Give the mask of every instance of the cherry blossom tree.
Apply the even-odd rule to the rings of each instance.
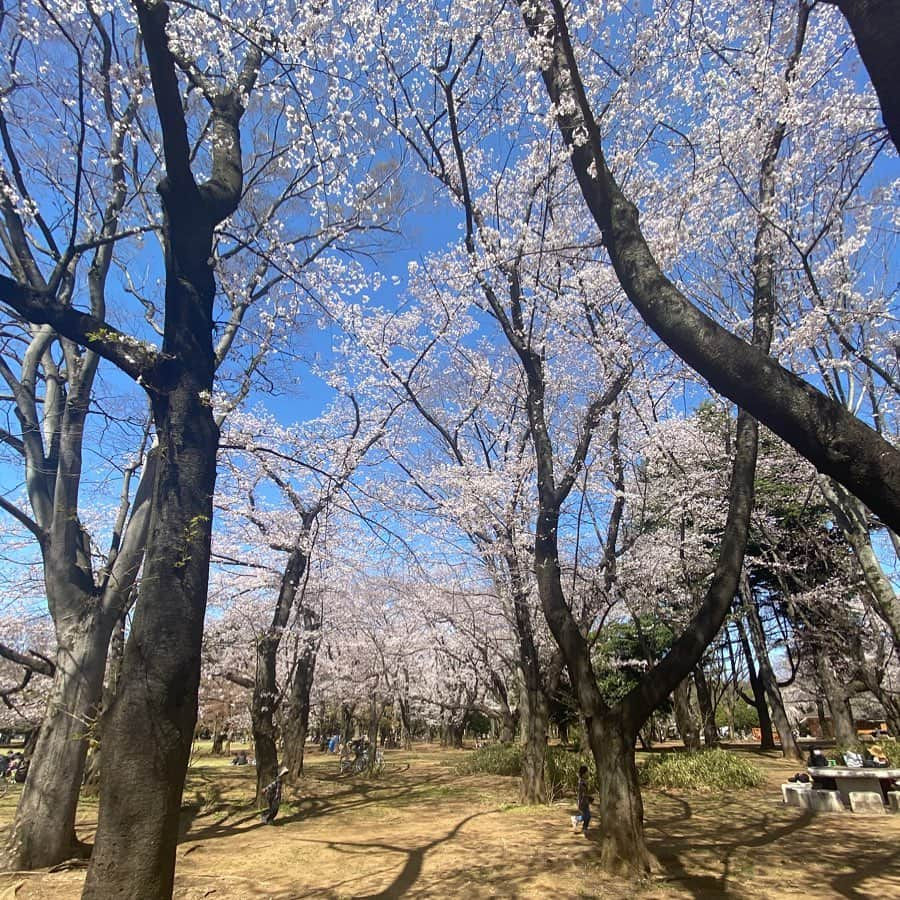
[[[590,211],[600,230],[623,289],[645,320],[670,347],[720,391],[754,414],[822,471],[840,482],[876,512],[890,528],[900,529],[900,454],[871,428],[810,385],[700,311],[663,273],[638,223],[637,208],[620,187],[609,167],[599,125],[592,109],[571,34],[568,17],[580,28],[587,20],[568,12],[556,0],[549,6],[528,1],[518,4],[534,41],[533,58],[548,93],[560,131],[570,151],[573,170]],[[801,4],[801,16],[808,8]]]
[[[270,626],[258,637],[251,714],[256,760],[258,797],[261,801],[264,789],[275,777],[278,767],[275,735],[276,713],[281,703],[277,672],[279,649],[292,618],[301,625],[295,629],[296,649],[290,676],[283,679],[291,699],[289,712],[282,719],[290,771],[295,777],[301,774],[309,716],[309,695],[313,679],[321,620],[314,602],[306,603],[302,597],[320,517],[337,499],[368,452],[383,434],[386,416],[376,408],[364,414],[357,400],[350,396],[346,411],[337,406],[322,418],[292,428],[279,426],[270,416],[235,414],[224,437],[229,473],[226,504],[231,515],[245,520],[259,535],[245,537],[250,548],[261,542],[270,550],[287,555],[282,567]],[[264,499],[267,488],[275,488],[278,497],[274,505]]]
[[[309,235],[327,237],[305,261],[315,260],[336,241],[332,212],[367,198],[366,222],[375,222],[380,205],[371,198],[376,181],[362,172],[346,175],[351,158],[338,150],[352,128],[347,116],[330,112],[347,101],[343,94],[329,93],[327,66],[304,66],[311,57],[352,58],[335,35],[326,36],[332,20],[318,10],[301,17],[289,4],[270,9],[264,20],[245,7],[234,12],[136,0],[132,7],[104,11],[119,33],[139,34],[148,69],[135,69],[135,92],[150,90],[158,123],[134,134],[134,146],[166,169],[158,184],[161,221],[149,200],[143,213],[159,231],[164,252],[165,300],[148,309],[149,326],[162,332],[160,347],[116,325],[129,323],[128,310],[80,309],[65,292],[72,264],[84,241],[80,223],[83,206],[90,202],[80,166],[74,173],[75,193],[66,199],[71,226],[51,258],[50,273],[37,283],[15,268],[0,279],[0,300],[34,326],[48,325],[66,339],[110,361],[144,388],[150,398],[160,466],[154,478],[142,590],[126,649],[120,690],[104,724],[105,745],[98,833],[85,888],[86,897],[138,892],[145,898],[171,894],[180,799],[195,721],[201,638],[206,598],[218,429],[211,403],[218,356],[215,277],[217,238],[242,221],[234,215],[251,185],[266,193],[276,172],[301,173],[306,189]],[[89,6],[42,3],[21,17],[21,28],[49,19],[59,24],[82,74],[88,70],[91,44],[84,36],[97,16]],[[74,86],[75,134],[85,135],[94,127],[81,78]],[[251,128],[260,109],[272,109],[272,103],[282,103],[281,131]],[[239,331],[245,307],[238,303],[221,334],[225,348]],[[303,130],[324,122],[332,130],[316,145]],[[281,223],[262,213],[256,216],[261,230],[280,231]],[[279,247],[285,257],[297,249],[288,231]],[[7,193],[19,205],[29,202],[15,183]],[[254,179],[243,178],[251,162],[259,162]],[[260,142],[245,156],[242,138]],[[289,77],[259,79],[269,68]],[[249,108],[248,132],[242,136],[242,121]],[[88,246],[109,243],[91,234]],[[296,284],[296,267],[284,266]],[[246,233],[234,236],[246,247]],[[58,100],[69,105],[71,91]]]

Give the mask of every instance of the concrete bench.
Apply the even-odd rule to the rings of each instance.
[[[795,783],[783,783],[781,786],[784,803],[789,806],[808,808],[808,795],[812,788],[812,782],[803,783],[801,782]]]
[[[843,812],[845,808],[839,792],[835,790],[826,790],[813,788],[807,793],[808,801],[808,807],[811,811],[818,812]]]
[[[892,813],[900,813],[900,792],[894,791],[890,791],[887,793],[889,809]]]
[[[854,792],[881,792],[883,802],[888,802],[887,797],[895,779],[900,779],[900,769],[840,767],[811,767],[806,770],[812,778],[814,789],[838,791],[842,800],[846,806],[850,806],[850,794]]]
[[[853,791],[849,793],[849,799],[851,810],[855,813],[884,814],[885,811],[884,802],[880,791]]]

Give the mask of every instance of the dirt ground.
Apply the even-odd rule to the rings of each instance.
[[[180,900],[289,900],[293,898],[551,898],[602,897],[610,900],[688,898],[900,898],[900,815],[813,814],[782,805],[779,784],[796,768],[773,755],[748,751],[766,770],[769,782],[764,788],[721,796],[645,791],[646,832],[656,865],[653,875],[640,883],[613,880],[598,871],[596,839],[570,833],[571,798],[541,808],[517,805],[515,778],[458,775],[454,768],[464,752],[425,748],[409,753],[387,751],[387,770],[377,780],[338,775],[336,757],[311,751],[307,774],[299,785],[289,787],[275,826],[262,826],[252,805],[253,770],[231,768],[227,760],[200,757],[190,771],[174,896]],[[85,868],[67,866],[58,871],[0,873],[0,900],[73,900],[79,896]],[[96,807],[85,803],[78,836],[90,841],[96,821]],[[12,797],[0,799],[0,823],[7,824],[12,812]]]

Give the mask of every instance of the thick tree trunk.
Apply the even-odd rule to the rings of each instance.
[[[341,739],[344,744],[350,740],[353,736],[354,708],[346,704],[342,704],[341,711]]]
[[[412,746],[412,725],[410,716],[408,700],[401,696],[398,700],[400,714],[402,734],[401,737],[401,744],[405,750],[411,750]]]
[[[648,872],[652,862],[644,838],[643,807],[635,759],[635,735],[627,730],[619,716],[612,714],[589,722],[590,742],[597,773],[599,792],[599,802],[601,865],[604,871],[628,876],[636,872]]]
[[[831,718],[827,715],[825,703],[821,698],[817,698],[816,703],[817,715],[821,736],[825,739],[834,739],[834,730]]]
[[[702,663],[694,668],[694,681],[703,729],[704,743],[707,749],[719,746],[719,737],[715,717],[715,709],[705,672]]]
[[[500,743],[507,744],[512,743],[515,739],[519,723],[519,710],[514,711],[507,707],[501,708],[498,721],[498,739]]]
[[[690,699],[690,679],[685,679],[675,689],[672,695],[676,724],[684,746],[688,751],[695,752],[701,749],[700,733]]]
[[[834,738],[838,747],[852,747],[859,741],[847,693],[836,677],[828,660],[821,653],[817,654],[816,667],[817,675],[830,711]]]
[[[278,691],[275,674],[277,639],[273,642],[268,633],[259,640],[257,651],[257,669],[251,707],[251,721],[256,763],[256,797],[258,806],[265,805],[264,789],[276,779],[278,764],[274,716],[278,701]]]
[[[69,857],[75,842],[74,824],[87,751],[87,736],[96,719],[102,691],[106,655],[112,624],[111,617],[97,610],[98,603],[87,598],[82,607],[86,611],[79,621],[65,623],[57,632],[58,646],[53,684],[21,798],[19,802],[7,852],[8,862],[12,868],[29,869],[54,865]]]
[[[101,801],[96,841],[83,894],[91,900],[130,898],[137,900],[166,900],[171,896],[182,793],[196,720],[203,624],[206,602],[218,432],[209,406],[200,399],[212,386],[212,359],[203,380],[186,371],[180,383],[154,401],[154,413],[161,450],[141,592],[126,648],[119,694],[103,720],[104,764],[101,776]],[[204,333],[197,324],[184,333]]]
[[[520,704],[522,735],[522,773],[520,783],[520,801],[525,804],[540,804],[546,802],[547,792],[544,765],[547,746],[547,734],[549,715],[549,707],[546,696],[539,690],[529,690],[524,684],[520,692],[521,700]]]

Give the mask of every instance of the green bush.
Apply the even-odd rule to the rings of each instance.
[[[582,755],[558,746],[552,746],[547,748],[545,759],[545,774],[548,792],[548,800],[551,802],[558,797],[569,794],[575,794],[578,777],[578,770],[581,765],[587,765],[589,783],[595,785],[595,771],[593,759],[590,754]]]
[[[656,788],[671,788],[702,792],[723,791],[757,787],[765,781],[764,773],[754,764],[726,751],[715,749],[694,753],[664,753],[650,759],[638,768],[641,784]]]
[[[581,755],[559,746],[547,747],[544,764],[549,800],[568,794],[574,794],[576,788],[579,767],[583,764],[588,766],[591,783],[594,779],[594,764],[590,755]],[[456,767],[459,774],[489,774],[505,776],[520,776],[522,768],[522,747],[518,744],[507,745],[493,744],[473,752]]]
[[[512,744],[492,744],[476,750],[457,766],[457,771],[461,774],[490,774],[506,776],[521,776],[522,748],[517,742]]]

